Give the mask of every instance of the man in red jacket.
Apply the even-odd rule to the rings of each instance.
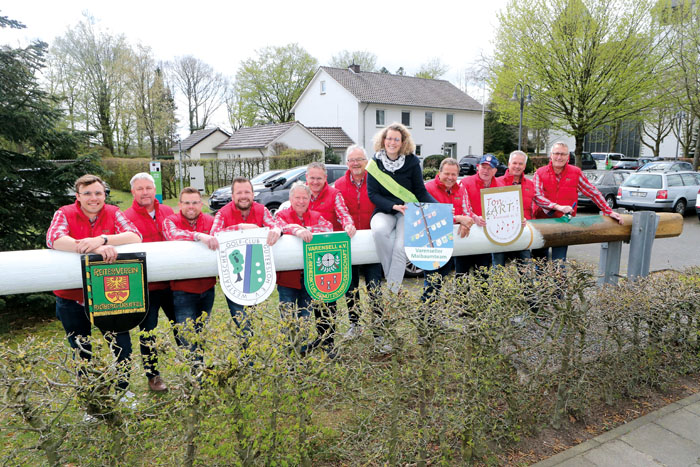
[[[143,237],[143,242],[155,242],[164,241],[163,230],[163,223],[166,217],[173,214],[172,208],[166,205],[160,204],[156,198],[156,191],[154,179],[150,174],[143,172],[133,176],[130,182],[133,199],[132,206],[125,210],[124,214],[137,228]],[[168,280],[158,282],[149,282],[149,310],[139,329],[144,333],[148,333],[154,330],[158,323],[158,309],[162,308],[166,316],[171,322],[175,321],[171,292]],[[158,368],[158,357],[155,348],[155,336],[140,337],[140,349],[149,387],[152,391],[159,392],[167,391],[167,387],[161,377]]]
[[[519,185],[521,187],[523,207],[523,215],[526,220],[532,220],[532,216],[534,191],[534,186],[533,182],[525,177],[524,173],[527,162],[527,154],[519,149],[511,153],[509,157],[508,168],[502,177],[496,179],[503,186],[515,186]],[[531,257],[530,249],[503,253],[492,253],[493,266],[504,266],[507,260],[514,260],[522,262],[528,261]]]
[[[370,222],[375,206],[369,198],[367,191],[367,176],[366,167],[368,163],[366,151],[361,146],[353,145],[346,150],[346,159],[349,168],[345,175],[334,183],[334,188],[340,192],[343,198],[356,229],[366,230],[370,228]],[[350,328],[344,337],[350,339],[357,337],[362,333],[362,328],[359,322],[359,281],[360,275],[364,276],[370,301],[379,288],[383,274],[381,264],[377,263],[352,266],[352,275],[349,289],[345,296],[350,324]],[[373,310],[377,316],[381,316],[381,310],[373,306]]]
[[[333,231],[345,231],[351,239],[357,231],[352,217],[349,212],[344,199],[340,191],[328,185],[327,180],[327,170],[323,162],[313,162],[307,166],[306,183],[311,192],[311,198],[308,210],[317,212],[325,219],[331,222],[333,226]],[[335,328],[334,324],[337,307],[336,302],[331,302],[325,307],[314,307],[318,336],[326,336],[322,343],[326,346],[332,346],[334,338]]]
[[[548,165],[540,168],[536,171],[533,181],[535,188],[534,202],[537,207],[534,214],[535,218],[557,218],[566,215],[576,216],[577,193],[581,192],[592,200],[604,214],[623,224],[623,220],[620,214],[612,211],[599,191],[585,176],[580,168],[569,164],[570,159],[568,144],[561,142],[557,142],[552,145],[550,152],[550,161]],[[568,246],[552,247],[551,260],[566,260]],[[533,251],[533,257],[547,257],[548,253],[547,248]]]
[[[117,253],[113,246],[131,243],[141,243],[141,235],[133,224],[114,206],[105,204],[105,183],[97,176],[88,174],[81,177],[75,182],[76,203],[58,208],[45,237],[48,248],[82,254],[100,254],[107,263],[116,261]],[[78,349],[81,357],[89,360],[91,355],[91,344],[83,340],[91,335],[91,325],[84,306],[85,302],[82,288],[66,290],[55,290],[56,300],[56,315],[63,325],[71,348]],[[113,350],[119,362],[129,360],[132,348],[129,332],[123,332],[116,334]],[[118,386],[125,391],[128,386],[128,381],[119,381]]]
[[[243,177],[235,177],[232,182],[232,200],[217,212],[211,230],[211,235],[221,232],[267,227],[269,228],[267,239],[267,244],[271,246],[281,237],[281,231],[272,215],[266,207],[254,201],[253,187],[250,181]],[[234,302],[226,297],[229,310],[234,322],[246,336],[252,333],[246,311],[244,306]],[[213,240],[218,248],[218,242],[215,237]]]
[[[202,212],[202,200],[199,191],[192,187],[187,187],[182,190],[179,199],[179,213],[168,216],[164,222],[164,237],[170,241],[191,241],[200,242],[210,249],[216,250],[218,246],[217,240],[210,233],[215,217]],[[189,319],[194,325],[195,331],[200,331],[203,324],[200,318],[204,312],[209,316],[213,306],[215,295],[216,277],[175,280],[170,282],[173,295],[175,318],[176,324],[185,324]],[[187,345],[184,339],[181,339],[183,344]],[[195,345],[191,347],[192,351],[196,349]]]
[[[476,225],[483,227],[486,225],[485,221],[482,216],[482,210],[481,197],[480,193],[482,189],[501,186],[495,176],[498,165],[498,160],[493,154],[486,154],[482,156],[477,165],[477,173],[462,179],[461,183],[468,195],[470,204],[473,211],[473,219]],[[467,273],[471,267],[490,267],[492,263],[492,258],[490,253],[462,256],[461,265],[459,259],[456,266],[458,274],[463,273]]]
[[[438,174],[434,179],[426,183],[426,189],[439,203],[450,204],[453,210],[453,223],[458,226],[458,234],[462,239],[469,235],[470,229],[474,222],[472,218],[473,213],[468,195],[462,186],[457,182],[460,168],[459,163],[454,158],[446,158],[441,162]],[[432,294],[436,292],[435,286],[454,269],[458,259],[463,257],[454,257],[443,266],[435,271],[424,271],[424,292],[422,298],[426,302]]]

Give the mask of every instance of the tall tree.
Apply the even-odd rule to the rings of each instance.
[[[226,87],[226,81],[220,73],[216,73],[210,65],[195,57],[189,55],[176,58],[170,67],[174,83],[179,90],[184,96],[188,104],[188,113],[190,133],[206,127],[214,112],[223,104]]]
[[[114,134],[116,125],[115,112],[122,109],[115,109],[116,102],[123,98],[120,92],[124,84],[126,72],[126,63],[129,58],[130,50],[123,35],[114,36],[96,29],[94,19],[88,17],[72,28],[62,37],[57,39],[55,46],[64,54],[71,58],[83,84],[89,99],[89,104],[93,110],[92,114],[96,119],[95,126],[100,132],[102,145],[111,153],[115,153]]]
[[[0,47],[0,124],[0,191],[4,196],[4,201],[0,206],[0,250],[10,250],[40,248],[44,243],[46,229],[56,208],[70,200],[66,195],[68,188],[78,175],[97,168],[85,160],[59,167],[48,161],[49,157],[59,159],[76,159],[80,141],[80,135],[56,127],[62,116],[57,104],[59,100],[45,92],[39,85],[37,76],[45,65],[47,43],[35,42],[26,47],[20,48]],[[24,28],[23,24],[0,15],[0,28]]]
[[[252,106],[246,106],[245,102],[241,99],[240,90],[235,83],[229,86],[227,90],[225,99],[228,117],[233,132],[243,127],[253,126],[255,123],[256,114]]]
[[[662,72],[661,52],[662,32],[655,27],[650,15],[654,0],[511,0],[499,16],[492,83],[495,90],[493,98],[498,110],[516,116],[520,105],[509,100],[518,81],[530,84],[534,100],[528,111],[538,120],[551,122],[552,127],[574,136],[578,166],[585,136],[597,128],[634,116],[651,105],[648,97],[657,85],[656,74]]]
[[[343,50],[332,57],[329,65],[333,67],[346,68],[353,64],[359,65],[361,70],[361,71],[374,72],[378,71],[376,65],[377,59],[376,55],[368,51],[353,51]]]
[[[257,52],[257,57],[243,60],[236,75],[236,82],[240,93],[240,97],[247,107],[255,110],[258,121],[267,122],[285,122],[293,120],[292,107],[312,78],[318,66],[317,60],[297,44],[293,43],[285,46],[277,47],[265,47]]]
[[[415,76],[419,78],[434,79],[438,79],[444,75],[450,69],[447,65],[441,62],[439,58],[435,57],[426,63],[422,64],[419,69]]]

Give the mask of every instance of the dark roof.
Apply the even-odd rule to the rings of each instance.
[[[181,145],[183,151],[187,151],[200,142],[215,132],[220,131],[227,136],[231,136],[227,132],[217,127],[212,128],[208,128],[197,130],[190,135],[182,141]],[[175,152],[179,150],[177,143],[169,151]]]
[[[354,144],[354,141],[346,134],[342,128],[338,127],[307,127],[308,129],[327,144],[330,148],[346,148]]]
[[[409,106],[481,111],[482,105],[449,82],[444,80],[418,78],[414,77],[371,72],[363,72],[355,73],[346,68],[320,67],[357,98],[360,102]]]
[[[218,145],[215,149],[219,150],[234,149],[265,148],[273,141],[295,125],[303,125],[296,121],[282,123],[262,125],[257,126],[240,128],[231,135],[228,140]]]

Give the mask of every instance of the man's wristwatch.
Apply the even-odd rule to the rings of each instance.
[[[108,239],[107,235],[103,235],[105,234],[101,235],[101,237],[103,240],[103,245],[106,245],[108,243]]]

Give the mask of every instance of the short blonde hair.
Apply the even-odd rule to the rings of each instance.
[[[396,131],[401,133],[402,137],[402,144],[399,150],[399,155],[403,155],[414,154],[416,147],[412,139],[411,135],[405,126],[399,123],[395,122],[389,125],[376,134],[374,138],[374,150],[377,151],[384,149],[384,144],[388,131]]]

